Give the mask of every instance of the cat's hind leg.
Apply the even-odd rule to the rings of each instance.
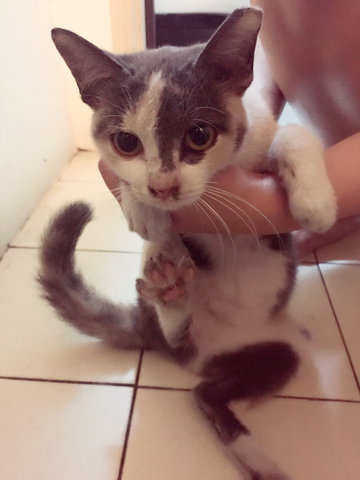
[[[299,125],[291,124],[279,127],[274,137],[268,154],[270,169],[275,171],[280,177],[288,195],[289,207],[292,214],[302,227],[313,232],[322,232],[328,230],[334,223],[336,219],[337,207],[335,193],[327,175],[322,145],[320,141],[311,133]]]
[[[237,352],[216,356],[206,365],[203,373],[211,378],[195,388],[194,393],[198,405],[224,445],[228,454],[234,461],[246,480],[288,480],[288,476],[270,459],[263,453],[251,436],[249,431],[235,416],[228,406],[231,400],[247,400],[274,393],[284,386],[296,371],[298,366],[298,356],[289,344],[281,342],[265,342],[258,344],[250,345]]]

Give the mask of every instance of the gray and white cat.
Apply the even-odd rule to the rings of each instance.
[[[288,476],[260,451],[248,430],[228,407],[232,400],[247,401],[270,395],[280,390],[297,372],[302,344],[307,342],[302,330],[283,313],[294,285],[296,267],[290,236],[223,236],[219,242],[219,235],[179,235],[171,232],[171,212],[184,205],[197,204],[204,209],[199,199],[206,192],[215,199],[236,201],[209,184],[215,173],[234,163],[250,170],[271,170],[279,175],[287,192],[290,208],[296,219],[309,230],[322,231],[332,226],[336,216],[336,200],[326,174],[320,142],[301,127],[294,125],[279,127],[257,94],[251,88],[254,50],[262,14],[256,9],[235,10],[207,43],[186,47],[165,47],[129,55],[118,56],[103,51],[71,32],[57,28],[53,32],[53,41],[77,80],[83,101],[94,109],[93,135],[103,159],[122,180],[119,186],[123,209],[131,228],[147,239],[142,277],[136,281],[139,297],[136,305],[114,305],[87,286],[74,266],[74,250],[79,236],[91,217],[91,209],[84,203],[71,204],[55,217],[44,236],[39,277],[45,296],[65,320],[82,331],[123,349],[156,349],[204,377],[193,391],[197,403],[245,478],[255,480],[285,480]]]

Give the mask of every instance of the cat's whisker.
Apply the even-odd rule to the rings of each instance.
[[[192,111],[196,112],[197,110],[206,109],[216,111],[225,115],[228,115],[228,113],[216,108],[207,106],[201,106],[203,107],[198,107]]]
[[[110,118],[118,118],[122,119],[123,117],[123,115],[117,114],[108,114],[110,115],[105,115],[101,116],[101,119]],[[125,113],[125,110],[122,111]]]
[[[206,192],[204,195],[218,203],[222,205],[230,211],[244,223],[249,230],[253,237],[256,239],[258,247],[260,247],[259,236],[255,225],[248,214],[241,209],[241,207],[232,202],[228,199],[219,194]]]
[[[186,97],[182,96],[182,103],[185,107],[184,118],[190,118],[195,115],[195,111],[193,107],[193,103],[191,100],[194,91],[197,91],[197,85],[194,85],[191,89]]]
[[[132,104],[131,98],[129,92],[129,87],[125,85],[118,85],[118,87],[121,91],[125,98],[127,102],[127,107],[129,108]]]
[[[218,220],[225,230],[226,234],[228,237],[232,245],[234,252],[236,251],[235,245],[233,239],[231,232],[227,224],[215,209],[203,198],[202,198],[198,201],[201,202],[208,210],[208,211],[212,213],[214,217],[218,219]]]
[[[209,220],[217,233],[217,237],[219,240],[220,247],[221,251],[221,255],[222,261],[224,258],[224,253],[225,249],[224,245],[223,236],[220,232],[216,224],[209,213],[207,212],[206,207],[201,204],[202,203],[200,198],[192,205],[195,205]]]
[[[246,219],[248,223],[244,222],[248,227],[251,232],[254,236],[259,237],[255,224],[249,215],[238,205],[233,202],[228,198],[227,198],[222,194],[224,193],[216,192],[212,191],[212,188],[207,186],[205,189],[206,194],[214,196],[223,201],[225,201],[232,206],[242,214]],[[228,209],[228,205],[223,205],[226,206]]]
[[[103,97],[98,95],[85,94],[81,92],[80,92],[82,97],[89,97],[98,99],[107,103],[111,105],[117,109],[121,111],[123,111],[123,107],[119,105],[117,105],[113,103],[109,100]]]
[[[259,240],[259,236],[255,226],[248,215],[238,206],[216,194],[205,193],[205,196],[218,203],[230,211],[246,225],[250,232],[252,237],[255,239],[257,249],[263,251],[263,249]],[[235,211],[232,207],[225,203],[227,201],[237,209]],[[244,219],[243,215],[249,217],[249,222]],[[235,257],[236,255],[236,251],[234,251]],[[217,195],[216,197],[212,195]]]
[[[206,120],[198,118],[194,118],[193,121],[194,122],[198,122],[207,124],[211,126],[216,130],[216,126],[210,122]]]
[[[235,261],[236,255],[236,249],[235,244],[233,238],[231,234],[227,235],[229,236],[231,243],[232,249],[232,253]],[[210,195],[204,194],[203,196],[209,197],[211,200],[216,201],[217,201],[216,199],[211,197]],[[225,249],[223,247],[223,259],[224,257],[224,251]],[[224,222],[221,223],[225,223],[226,226],[226,223],[222,220],[224,219],[220,219]],[[209,203],[208,205],[207,203],[208,208],[210,207]],[[220,235],[222,239],[223,236],[224,235]],[[220,216],[219,216],[220,218],[222,217]],[[230,228],[229,231],[230,233]]]
[[[209,187],[209,191],[212,190],[216,193],[222,194],[228,197],[232,198],[241,202],[246,205],[252,209],[257,213],[270,225],[274,232],[282,249],[285,250],[285,246],[280,234],[280,233],[276,228],[272,221],[260,210],[251,203],[241,197],[237,195],[222,189],[218,187]]]

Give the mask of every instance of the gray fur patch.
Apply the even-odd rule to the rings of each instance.
[[[194,344],[191,339],[189,329],[192,319],[190,315],[185,321],[185,325],[182,331],[178,333],[178,335],[174,343],[176,343],[177,346],[171,350],[171,356],[178,362],[183,364],[188,362],[196,356],[197,350],[196,346]]]
[[[280,235],[269,235],[262,237],[266,239],[270,248],[283,254],[287,259],[286,269],[287,279],[285,287],[280,290],[277,294],[276,301],[271,312],[273,315],[286,305],[289,299],[295,285],[296,279],[297,263],[295,251],[291,234],[284,234]]]
[[[213,267],[213,262],[209,254],[206,250],[204,246],[194,236],[186,235],[181,235],[182,240],[185,246],[188,251],[191,258],[197,268],[201,270],[211,271]]]
[[[226,444],[233,442],[240,434],[249,434],[248,430],[234,415],[229,408],[228,404],[233,400],[250,399],[258,398],[274,393],[285,386],[298,369],[299,359],[297,354],[290,345],[284,342],[275,342],[264,342],[246,346],[239,351],[217,355],[208,361],[202,372],[204,376],[209,377],[209,381],[204,382],[197,387],[194,392],[200,408],[209,420],[222,441]]]
[[[236,151],[241,147],[244,137],[246,133],[247,129],[244,124],[241,124],[237,127],[236,132],[235,143],[234,147],[234,151]]]
[[[51,222],[44,236],[41,248],[41,266],[37,280],[42,287],[43,297],[47,299],[64,320],[85,334],[99,338],[120,349],[156,348],[163,351],[167,348],[164,338],[157,324],[150,311],[140,302],[138,306],[124,306],[115,304],[104,298],[84,282],[82,276],[75,270],[74,259],[75,247],[78,239],[86,225],[90,221],[92,214],[90,207],[83,203],[78,202],[70,205],[58,213]]]

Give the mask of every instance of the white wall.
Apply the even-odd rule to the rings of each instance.
[[[143,12],[143,0],[52,0],[53,26],[65,28],[74,31],[99,47],[117,53],[126,53],[145,48],[145,36]],[[65,82],[68,105],[77,144],[79,148],[87,150],[95,150],[95,146],[90,134],[91,114],[91,108],[81,101],[75,80],[59,55],[58,60]]]
[[[105,0],[52,0],[52,27],[59,27],[71,30],[87,39],[98,46],[107,50],[112,50],[112,37],[110,15],[109,2]],[[72,126],[75,136],[77,146],[82,149],[89,150],[94,150],[95,148],[90,132],[91,108],[81,101],[78,89],[74,79],[65,63],[56,51],[56,59],[63,79],[65,83],[67,104],[70,112]]]
[[[56,56],[50,41],[49,33],[51,22],[51,12],[49,0],[0,0],[0,56],[1,60],[0,91],[0,145],[1,149],[0,160],[0,256],[5,250],[7,245],[23,224],[43,193],[57,176],[63,164],[73,156],[76,147],[65,103],[64,87],[59,72]]]
[[[183,13],[187,12],[200,13],[206,12],[219,13],[230,13],[237,8],[249,6],[249,0],[178,0],[154,0],[155,13]]]
[[[93,143],[89,135],[91,111],[81,100],[74,80],[51,41],[50,32],[53,27],[64,27],[74,31],[105,49],[127,52],[142,48],[144,44],[143,0],[0,0],[0,149],[0,257],[13,237],[22,226],[44,192],[57,177],[64,164],[72,158],[78,148],[93,149]]]

